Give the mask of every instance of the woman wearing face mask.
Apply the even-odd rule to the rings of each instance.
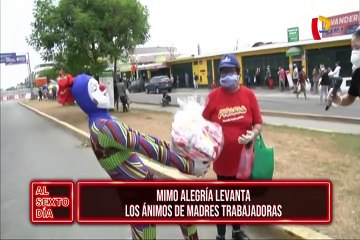
[[[252,141],[256,135],[260,133],[262,125],[262,119],[256,97],[252,91],[244,86],[239,86],[240,68],[239,63],[236,57],[232,55],[225,55],[221,60],[219,65],[220,73],[220,83],[221,87],[215,89],[209,94],[206,106],[203,112],[203,117],[209,121],[218,123],[222,126],[224,137],[224,144],[223,149],[220,155],[213,165],[214,170],[217,175],[217,179],[222,181],[231,180],[236,180],[236,174],[238,167],[241,152],[244,145]],[[233,225],[232,237],[236,240],[249,239],[240,228],[240,225]],[[225,240],[226,225],[217,225],[218,235],[215,240]]]
[[[351,83],[349,88],[348,93],[343,96],[336,94],[335,97],[332,93],[332,89],[330,90],[329,97],[331,97],[333,102],[334,103],[338,105],[345,106],[351,105],[355,100],[358,97],[360,97],[360,28],[359,26],[357,30],[354,34],[352,38],[352,45],[351,62],[353,65],[352,69],[353,71]]]

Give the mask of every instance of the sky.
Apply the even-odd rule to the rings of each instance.
[[[300,1],[288,0],[166,0],[139,0],[142,4],[147,6],[149,11],[150,39],[144,46],[149,47],[163,46],[176,47],[179,53],[187,55],[197,54],[197,45],[200,44],[201,54],[209,54],[214,52],[234,50],[237,42],[239,47],[250,46],[257,42],[287,42],[287,29],[293,27],[299,27],[300,40],[311,39],[311,19],[320,15],[327,17],[360,10],[360,0],[304,0]],[[0,53],[15,52],[19,55],[29,53],[31,68],[43,62],[39,54],[27,44],[25,38],[30,35],[31,31],[33,0],[0,0],[0,7],[0,32]],[[5,89],[24,81],[28,72],[27,65],[6,66],[1,63],[0,68],[1,75],[0,82],[1,88]]]

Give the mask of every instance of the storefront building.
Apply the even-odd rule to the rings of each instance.
[[[351,76],[351,65],[350,61],[351,49],[351,35],[345,35],[328,38],[320,40],[310,40],[287,43],[272,44],[244,49],[234,52],[228,53],[236,55],[240,63],[242,71],[241,84],[245,84],[245,69],[248,69],[250,77],[253,80],[256,68],[261,68],[261,79],[265,79],[266,66],[270,67],[272,77],[277,83],[278,79],[277,74],[279,66],[292,72],[294,64],[300,67],[305,67],[307,73],[311,73],[314,67],[322,65],[334,69],[336,62],[340,62],[341,68],[341,76],[346,77]],[[199,87],[207,88],[212,86],[213,82],[219,84],[219,63],[222,56],[227,53],[216,55],[206,55],[168,61],[167,63],[170,68],[170,72],[174,77],[175,81],[179,76],[180,87],[186,87],[184,73],[188,73],[190,79],[187,87],[193,87],[192,79],[194,74],[199,76]]]

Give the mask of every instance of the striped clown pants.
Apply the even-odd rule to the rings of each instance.
[[[153,176],[148,170],[147,166],[142,161],[138,153],[155,160],[166,165],[174,167],[185,173],[190,173],[193,167],[190,161],[171,151],[167,143],[155,137],[141,133],[129,127],[123,123],[112,120],[100,120],[95,122],[90,130],[92,148],[101,165],[107,172],[113,180],[152,180]],[[131,225],[132,236],[133,240],[156,240],[156,226],[149,224],[140,224],[138,225]],[[197,229],[195,225],[180,225],[181,230],[185,240],[198,240]]]

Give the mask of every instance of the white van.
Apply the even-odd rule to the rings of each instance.
[[[343,79],[342,83],[340,87],[341,88],[341,92],[346,93],[348,92],[350,86],[351,80],[353,78],[349,77],[343,77]]]

